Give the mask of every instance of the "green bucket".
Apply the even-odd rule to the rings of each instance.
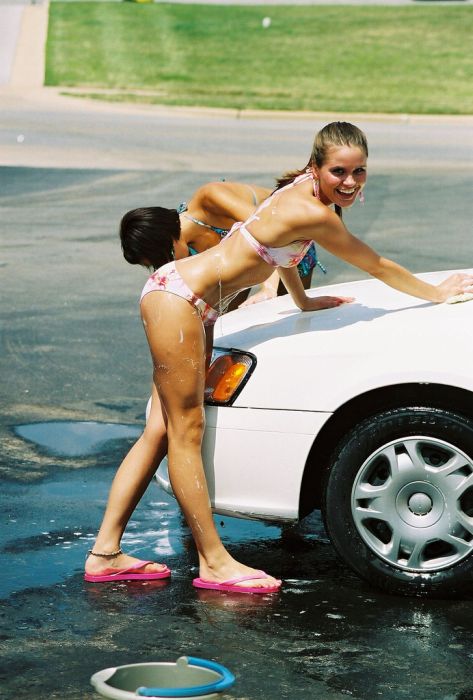
[[[90,680],[96,691],[105,697],[114,700],[141,700],[145,697],[149,697],[161,699],[172,698],[194,698],[198,700],[205,700],[215,698],[235,682],[235,678],[232,673],[218,663],[193,657],[181,657],[175,662],[156,662],[132,664],[101,670],[94,674]]]

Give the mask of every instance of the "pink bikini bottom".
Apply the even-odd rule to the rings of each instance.
[[[176,295],[190,302],[197,310],[202,320],[204,326],[210,326],[214,325],[219,315],[218,311],[210,306],[202,299],[196,296],[192,291],[185,283],[177,271],[175,262],[171,261],[158,269],[150,276],[143,289],[140,300],[140,302],[147,293],[154,291],[165,291]]]

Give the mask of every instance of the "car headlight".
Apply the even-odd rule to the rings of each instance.
[[[214,405],[231,405],[241,391],[248,380],[256,365],[256,357],[251,353],[241,351],[234,349],[215,347],[213,351],[211,363],[207,373],[204,397],[207,404]]]

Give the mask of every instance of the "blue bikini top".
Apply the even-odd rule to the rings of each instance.
[[[220,228],[206,223],[188,214],[184,213],[188,211],[188,206],[187,202],[183,202],[178,205],[177,210],[178,214],[183,214],[187,219],[200,226],[204,227],[217,233],[220,237],[224,237],[228,233],[229,229]]]
[[[177,208],[178,214],[183,214],[185,218],[191,221],[197,225],[204,227],[218,234],[222,239],[229,231],[229,229],[217,227],[202,221],[184,212],[188,212],[188,204],[184,201],[179,204]],[[257,196],[254,190],[248,185],[248,187],[252,194],[254,205],[257,206],[258,202]],[[197,254],[195,250],[189,246],[190,254]]]

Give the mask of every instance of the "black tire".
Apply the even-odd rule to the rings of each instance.
[[[465,416],[445,410],[421,407],[402,407],[379,413],[356,425],[346,436],[335,450],[324,482],[322,512],[327,532],[339,556],[359,575],[371,584],[387,592],[403,595],[429,595],[433,597],[448,597],[473,591],[473,421]]]

